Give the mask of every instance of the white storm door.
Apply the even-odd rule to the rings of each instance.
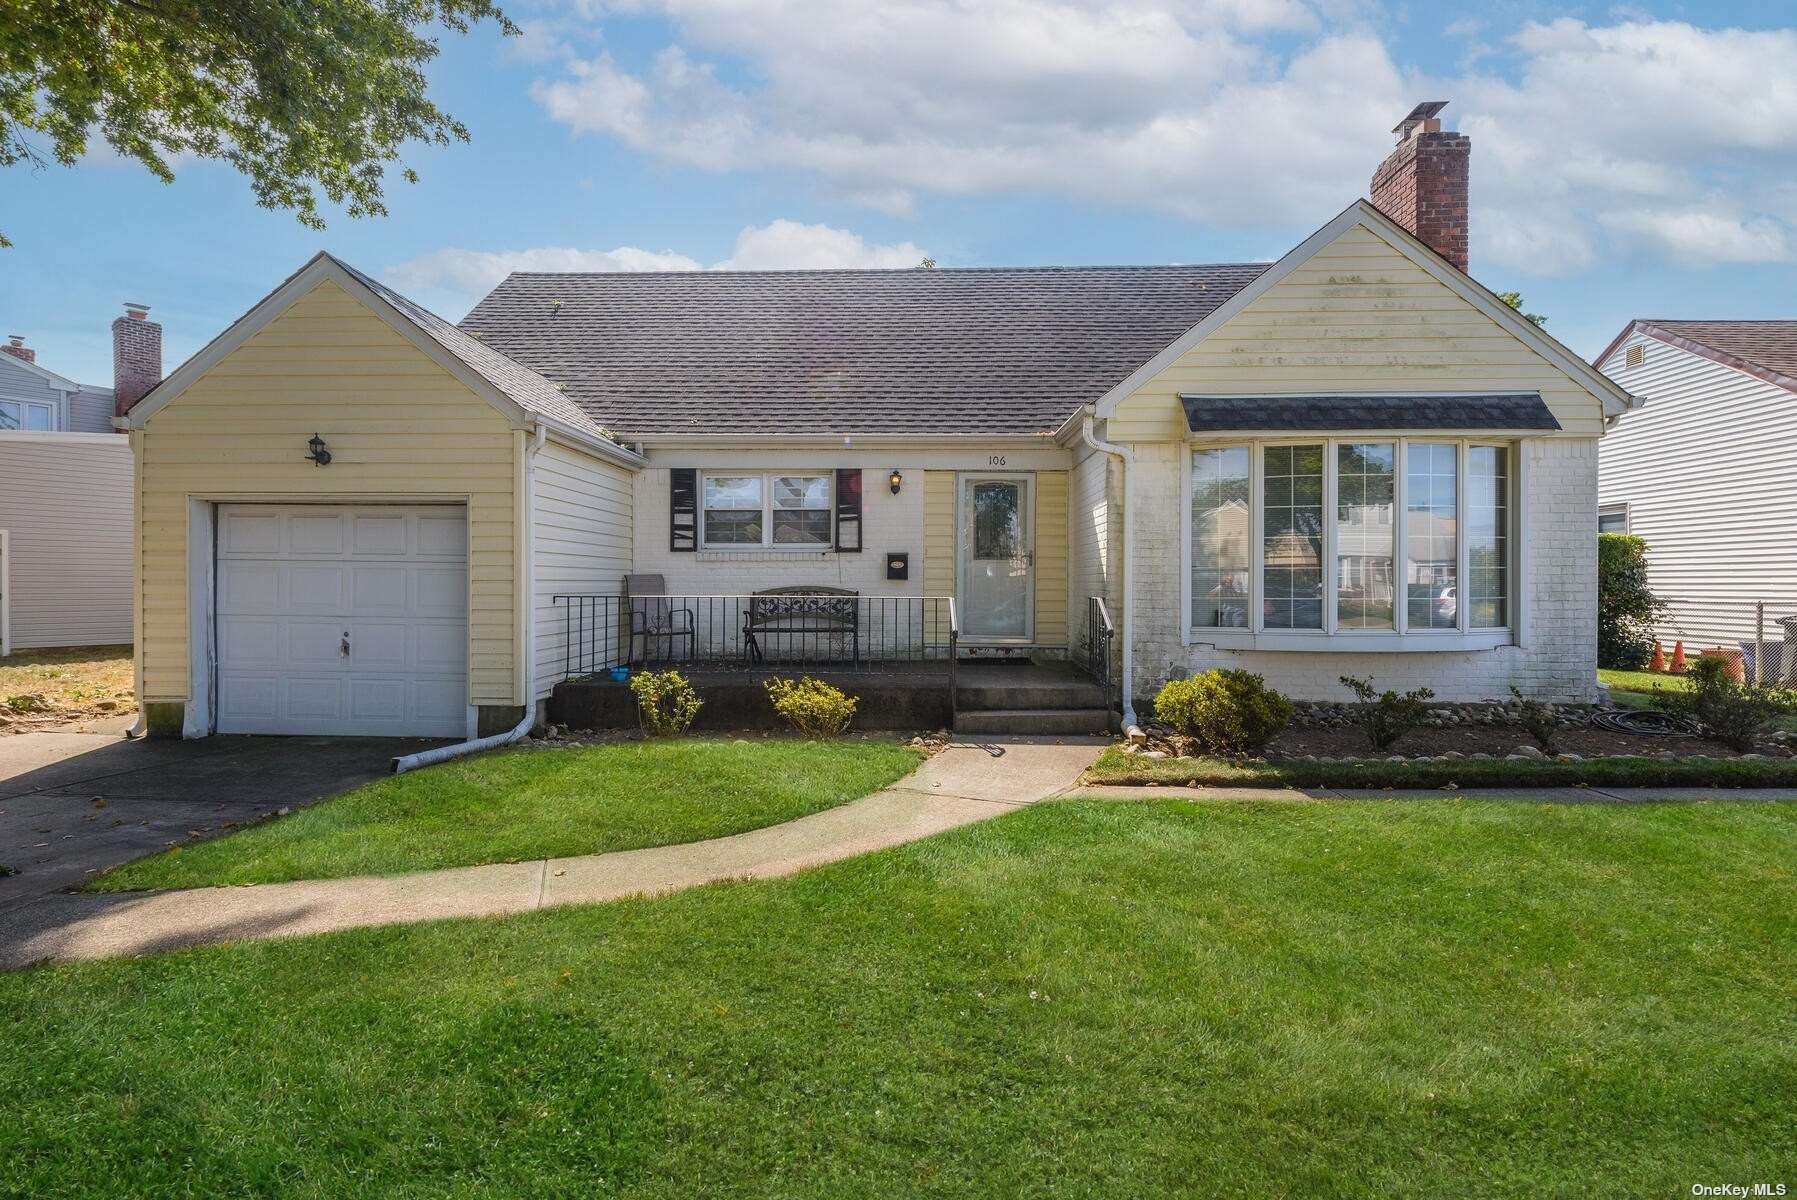
[[[1027,475],[969,475],[961,477],[957,547],[962,638],[975,641],[1028,642],[1033,635],[1033,527],[1032,478]]]
[[[467,724],[467,523],[462,506],[220,505],[217,514],[217,597],[218,733],[462,737]]]

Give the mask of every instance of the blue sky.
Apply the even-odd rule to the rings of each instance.
[[[181,162],[172,186],[99,150],[76,168],[0,172],[0,222],[16,248],[0,252],[0,333],[23,333],[47,367],[88,382],[110,382],[108,325],[126,300],[146,302],[163,325],[170,370],[322,247],[455,318],[506,270],[911,265],[926,252],[945,266],[1226,261],[1275,258],[1361,193],[1397,119],[1418,99],[1450,99],[1445,121],[1473,137],[1473,274],[1497,290],[1517,289],[1573,349],[1591,356],[1631,317],[1797,316],[1797,23],[1784,1],[1603,4],[1341,0],[1127,0],[1107,4],[1014,0],[521,0],[507,8],[528,36],[508,41],[491,25],[443,42],[432,94],[473,131],[472,144],[409,153],[422,183],[391,183],[388,218],[354,221],[333,213],[323,234],[255,206],[245,182],[220,164]]]

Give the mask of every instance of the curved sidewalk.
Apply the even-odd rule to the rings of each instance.
[[[142,955],[192,945],[309,934],[357,927],[518,913],[539,908],[663,894],[711,882],[775,877],[919,839],[1071,790],[1105,743],[1008,739],[985,743],[956,743],[888,790],[784,824],[703,842],[567,858],[439,870],[403,875],[156,892],[50,896],[0,915],[0,970],[38,962]]]

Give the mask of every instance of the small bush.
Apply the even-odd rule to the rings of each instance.
[[[1667,607],[1647,586],[1646,542],[1640,536],[1608,533],[1598,535],[1598,666],[1604,669],[1640,670],[1649,662],[1653,649],[1651,625]]]
[[[1257,754],[1289,726],[1294,710],[1289,700],[1277,691],[1266,686],[1263,676],[1242,670],[1214,669],[1185,680],[1170,680],[1155,697],[1156,717],[1183,735],[1195,739],[1205,751],[1229,755]]]
[[[808,738],[823,738],[839,736],[847,730],[855,714],[858,700],[833,685],[806,676],[799,681],[778,678],[767,680],[765,686],[775,711],[800,734]]]
[[[1429,702],[1435,697],[1433,691],[1425,687],[1401,694],[1391,690],[1376,692],[1369,680],[1343,676],[1339,680],[1356,695],[1361,705],[1356,718],[1375,749],[1383,751],[1391,747],[1408,732],[1421,724],[1427,715]]]
[[[1520,705],[1520,722],[1542,751],[1550,754],[1555,752],[1555,739],[1559,731],[1556,708],[1550,703],[1524,696],[1516,687],[1512,686],[1510,692]]]
[[[635,673],[628,684],[637,700],[642,728],[650,735],[656,737],[674,736],[683,733],[690,727],[703,705],[690,683],[677,670]]]
[[[1701,655],[1690,663],[1685,690],[1656,689],[1652,701],[1657,708],[1695,720],[1707,735],[1743,753],[1753,750],[1756,738],[1775,716],[1793,710],[1791,693],[1735,681],[1730,674],[1730,662],[1722,656]]]
[[[7,697],[0,701],[0,705],[15,713],[24,714],[49,711],[52,705],[42,696],[31,692]]]

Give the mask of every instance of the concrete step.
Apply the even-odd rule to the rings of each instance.
[[[1108,699],[1104,689],[1084,679],[1065,678],[1042,681],[1035,680],[996,684],[962,684],[956,687],[956,707],[963,711],[994,711],[1105,708]]]
[[[957,712],[954,732],[961,734],[1071,735],[1107,733],[1109,729],[1110,711],[1102,707],[1080,708],[993,709]]]

